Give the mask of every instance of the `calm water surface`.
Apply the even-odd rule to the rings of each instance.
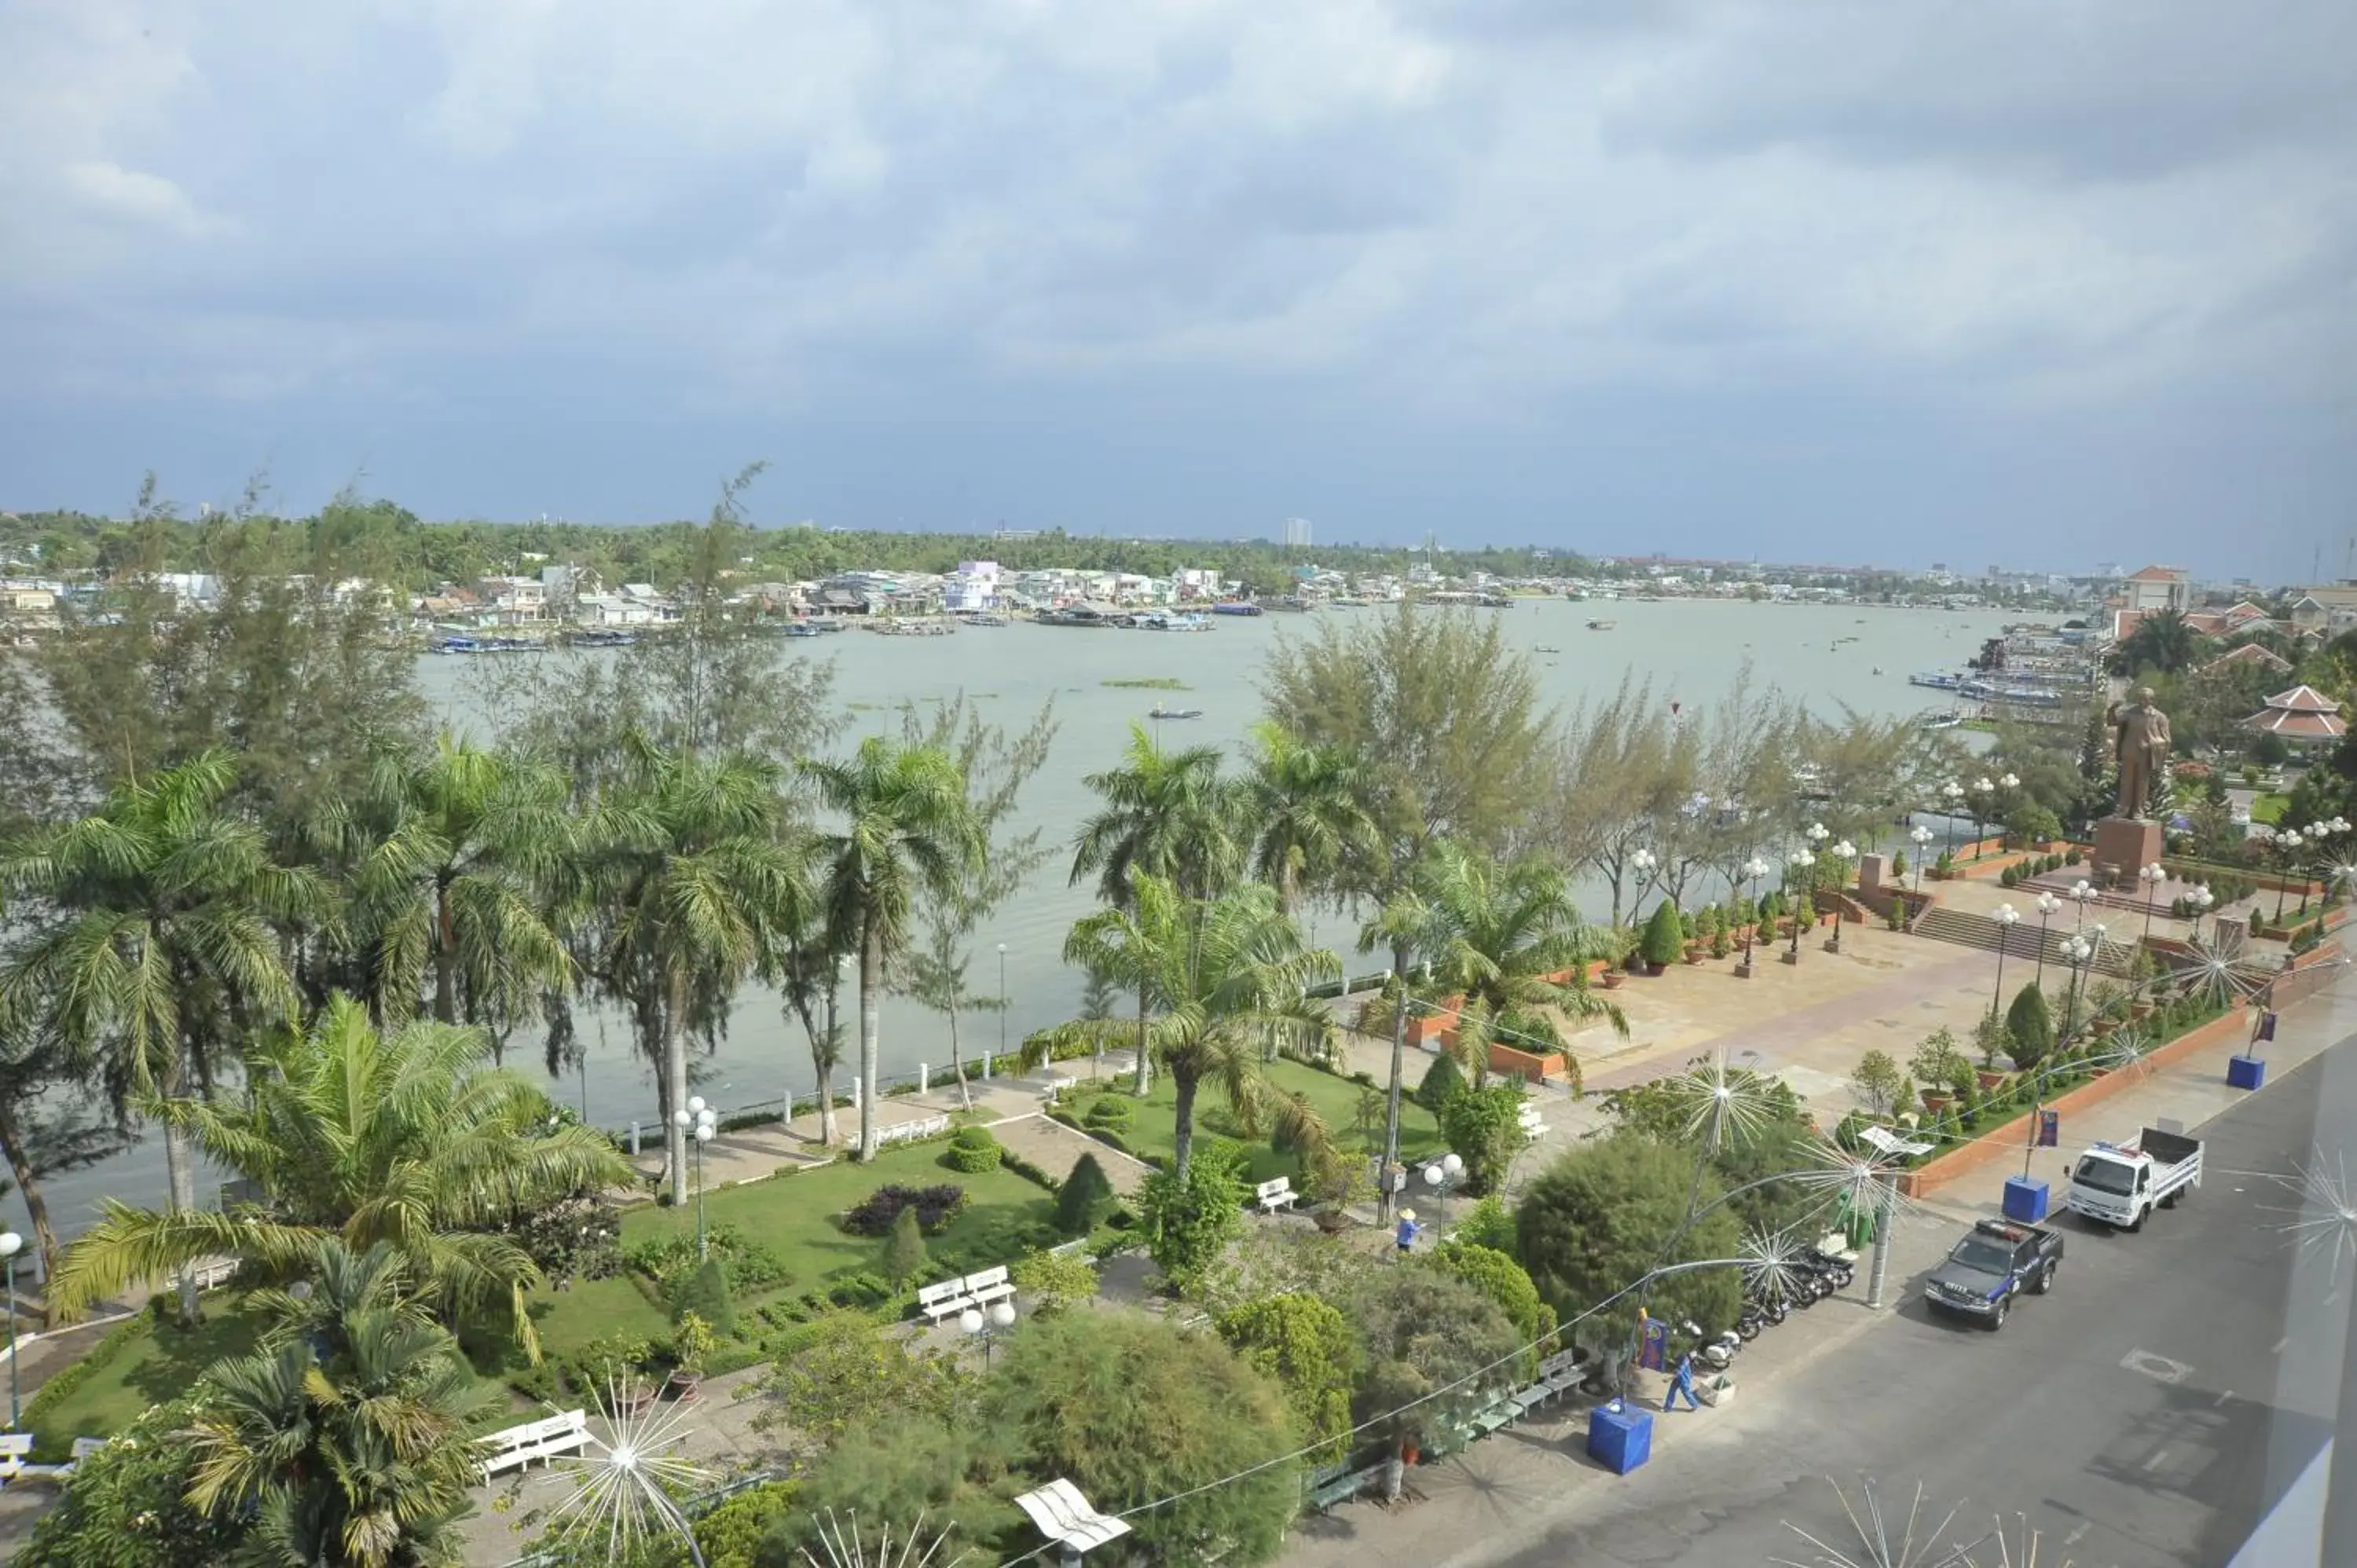
[[[975,931],[970,982],[978,992],[998,991],[1003,944],[1007,1040],[1074,1014],[1082,982],[1059,961],[1065,931],[1093,905],[1087,886],[1069,886],[1071,833],[1095,804],[1082,777],[1117,763],[1128,729],[1157,703],[1203,709],[1202,718],[1159,725],[1166,745],[1212,743],[1239,751],[1260,710],[1258,682],[1268,651],[1281,638],[1310,635],[1312,616],[1222,618],[1213,632],[1194,635],[1032,627],[963,629],[948,639],[883,637],[855,630],[805,647],[835,660],[837,699],[851,709],[847,738],[896,729],[898,704],[968,694],[1009,729],[1019,729],[1051,698],[1060,725],[1049,757],[1023,800],[1023,826],[1041,826],[1060,851],[986,928]],[[1956,667],[2007,618],[2004,615],[1705,601],[1587,602],[1530,599],[1506,611],[1462,611],[1501,617],[1512,643],[1533,654],[1544,700],[1568,712],[1584,698],[1608,696],[1631,669],[1652,677],[1655,694],[1695,714],[1723,692],[1741,663],[1822,713],[1911,714],[1943,705],[1939,693],[1906,684],[1912,670]],[[768,992],[748,988],[717,1051],[694,1064],[699,1093],[726,1108],[811,1090],[813,1082],[805,1039]],[[606,1126],[654,1116],[653,1079],[617,1017],[584,1016],[587,1071],[551,1084],[551,1091]],[[102,1165],[47,1184],[57,1224],[69,1234],[93,1219],[101,1197],[156,1202],[164,1190],[160,1148],[147,1143]],[[888,1076],[947,1063],[947,1033],[941,1018],[896,997],[885,1004],[880,1060]],[[459,727],[480,727],[461,658],[425,657],[420,679],[442,717]],[[1330,910],[1314,921],[1313,940],[1347,953],[1356,928]],[[998,1041],[1001,1017],[987,1014],[960,1022],[968,1052]],[[1165,677],[1187,682],[1183,693],[1105,687],[1107,680]],[[538,1073],[539,1040],[519,1036],[509,1059]],[[1616,623],[1609,633],[1585,629],[1591,618]],[[1383,614],[1362,609],[1319,612],[1336,618]]]

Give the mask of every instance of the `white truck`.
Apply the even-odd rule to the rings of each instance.
[[[2154,1207],[2175,1207],[2184,1194],[2199,1188],[2202,1169],[2202,1145],[2199,1139],[2147,1126],[2135,1141],[2123,1144],[2096,1143],[2072,1166],[2065,1207],[2083,1218],[2133,1231],[2139,1230]]]

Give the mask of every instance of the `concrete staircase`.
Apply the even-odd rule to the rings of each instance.
[[[2001,948],[2007,957],[2035,962],[2040,957],[2040,928],[2034,920],[2025,919],[2008,929],[1991,918],[1936,905],[1918,918],[1914,928],[1916,934],[1995,953]],[[2095,972],[2124,978],[2130,972],[2136,944],[2133,932],[2125,940],[2115,931],[2091,967]],[[2075,931],[2075,924],[2054,924],[2046,929],[2044,961],[2049,966],[2068,967],[2062,945]]]

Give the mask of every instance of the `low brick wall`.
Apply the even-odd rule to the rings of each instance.
[[[1970,1143],[1900,1176],[1900,1190],[1910,1197],[1921,1197],[1999,1159],[2020,1155],[2029,1141],[2032,1112],[2026,1113],[1978,1135]],[[2223,1015],[2153,1050],[2146,1059],[2154,1068],[2167,1067],[2215,1045],[2243,1038],[2250,1027],[2244,1001],[2238,997]],[[2058,1112],[2067,1118],[2102,1103],[2140,1079],[2143,1075],[2112,1071],[2046,1102],[2043,1108]]]
[[[1532,1053],[1493,1043],[1489,1049],[1489,1067],[1493,1073],[1518,1074],[1533,1081],[1564,1076],[1568,1069],[1562,1053]]]
[[[2339,939],[2328,939],[2316,948],[2296,957],[2290,969],[2277,975],[2269,983],[2266,993],[2267,1005],[2278,1009],[2309,997],[2332,983],[2340,975],[2343,949]]]

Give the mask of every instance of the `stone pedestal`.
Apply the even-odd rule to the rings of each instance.
[[[2159,861],[2163,849],[2163,829],[2158,822],[2113,817],[2101,820],[2094,826],[2093,857],[2099,885],[2134,889],[2138,869]]]
[[[1888,862],[1878,854],[1868,853],[1860,855],[1858,862],[1857,885],[1860,895],[1869,897],[1882,890],[1888,872]]]

